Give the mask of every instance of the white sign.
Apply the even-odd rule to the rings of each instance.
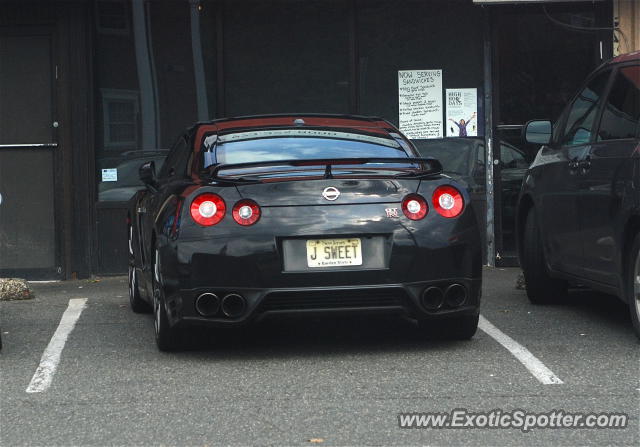
[[[399,112],[399,128],[408,138],[413,139],[442,138],[443,134],[442,76],[442,70],[403,70],[398,72]]]
[[[448,137],[478,136],[477,106],[477,88],[464,88],[462,89],[446,89],[446,101],[447,107],[446,112],[447,120],[446,125]]]
[[[116,182],[118,179],[117,172],[117,168],[112,168],[114,169],[102,169],[102,182]]]

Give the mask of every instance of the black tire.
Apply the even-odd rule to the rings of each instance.
[[[419,328],[423,335],[431,339],[470,340],[477,331],[479,316],[474,316],[464,316],[460,317],[426,320],[422,320],[418,321]]]
[[[153,310],[148,303],[142,299],[139,288],[137,271],[135,267],[132,239],[132,227],[130,224],[129,229],[129,261],[128,276],[129,298],[131,309],[136,313],[149,313]]]
[[[631,318],[636,336],[640,339],[640,233],[635,238],[631,247],[627,264],[626,284],[627,286],[627,301],[629,306]]]
[[[161,269],[158,250],[156,248],[154,256],[154,260],[152,276],[153,287],[154,319],[154,326],[155,338],[157,346],[160,351],[167,352],[175,351],[179,349],[179,334],[176,328],[170,326],[165,303],[164,290],[162,284]]]
[[[523,241],[522,266],[525,280],[526,292],[531,303],[536,304],[547,304],[557,302],[567,296],[567,290],[568,286],[566,281],[551,277],[548,271],[543,249],[542,245],[542,241],[537,223],[535,210],[532,208],[529,212],[526,219]]]

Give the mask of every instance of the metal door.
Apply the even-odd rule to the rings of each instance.
[[[60,277],[62,273],[56,221],[56,187],[55,170],[57,149],[54,98],[55,69],[53,65],[52,36],[46,33],[36,35],[14,34],[3,34],[0,30],[0,192],[2,199],[0,206],[0,276],[18,276],[34,279]]]

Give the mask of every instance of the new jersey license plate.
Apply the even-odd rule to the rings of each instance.
[[[362,260],[361,239],[357,238],[351,238],[347,239],[326,239],[306,240],[307,261],[308,267],[330,267],[353,266],[362,265]]]

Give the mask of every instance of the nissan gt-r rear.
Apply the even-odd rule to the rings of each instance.
[[[148,306],[154,309],[156,340],[161,351],[176,348],[176,332],[198,323],[224,329],[283,314],[377,313],[402,315],[417,321],[421,330],[431,335],[465,339],[473,337],[478,323],[481,282],[481,253],[479,229],[465,188],[443,174],[438,160],[419,158],[412,144],[391,124],[378,118],[307,115],[249,117],[201,123],[190,129],[171,151],[157,177],[152,162],[141,166],[141,177],[148,187],[136,195],[130,211],[130,296],[133,309],[141,312]]]

